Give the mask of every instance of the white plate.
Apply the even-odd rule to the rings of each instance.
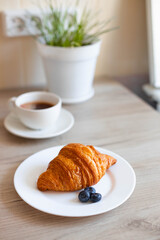
[[[97,148],[96,149],[101,152],[112,156],[117,159],[117,163],[108,170],[103,178],[95,185],[96,191],[102,194],[102,201],[95,203],[81,203],[78,199],[79,191],[73,192],[63,193],[50,191],[46,192],[42,192],[37,189],[36,184],[37,180],[39,176],[42,172],[46,171],[48,164],[58,153],[63,146],[57,146],[55,147],[46,149],[35,154],[31,156],[21,163],[15,173],[14,178],[14,185],[17,192],[22,199],[27,203],[33,207],[37,209],[47,213],[61,216],[74,217],[81,217],[95,215],[103,213],[113,209],[119,206],[127,200],[131,195],[135,187],[136,179],[134,171],[128,162],[118,155],[105,149]]]
[[[88,100],[92,98],[93,97],[95,92],[94,93],[94,89],[93,89],[86,95],[82,96],[78,98],[61,98],[63,103],[66,104],[75,104],[83,102]]]
[[[74,118],[72,114],[68,111],[62,108],[59,118],[55,125],[54,124],[53,128],[45,130],[33,130],[26,127],[25,127],[13,113],[11,113],[5,118],[4,123],[5,128],[11,133],[17,136],[24,137],[22,138],[37,139],[42,139],[55,137],[60,135],[70,130],[74,123]]]

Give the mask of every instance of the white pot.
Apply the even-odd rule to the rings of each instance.
[[[48,46],[37,42],[38,48],[43,60],[46,76],[48,83],[48,90],[57,94],[62,98],[63,103],[75,103],[84,101],[90,99],[94,95],[93,82],[96,64],[97,58],[99,54],[100,50],[101,40],[96,43],[91,45],[79,47],[69,48],[58,47]]]

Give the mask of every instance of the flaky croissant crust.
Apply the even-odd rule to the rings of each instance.
[[[99,152],[92,146],[87,146],[80,144],[76,143],[72,143],[65,146],[61,149],[57,157],[54,158],[49,164],[46,172],[42,173],[39,177],[37,182],[37,186],[39,190],[44,191],[48,190],[59,191],[74,191],[82,189],[86,187],[94,185],[99,182],[99,181],[104,175],[107,169],[111,166],[116,163],[116,159],[110,156],[103,154]]]

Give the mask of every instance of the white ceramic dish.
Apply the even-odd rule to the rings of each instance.
[[[21,163],[15,173],[14,178],[14,185],[17,192],[22,199],[27,203],[33,207],[37,209],[47,213],[61,216],[72,217],[82,217],[100,214],[111,210],[119,206],[127,200],[131,195],[135,187],[136,181],[136,177],[133,169],[128,162],[118,155],[114,153],[104,149],[100,148],[95,148],[101,152],[112,156],[117,159],[117,163],[109,169],[99,183],[95,185],[96,191],[102,193],[102,201],[95,203],[81,203],[78,199],[79,191],[66,193],[54,192],[42,192],[37,189],[36,185],[37,179],[41,173],[47,169],[48,164],[58,153],[63,146],[55,146],[57,147],[49,148],[34,154]]]
[[[93,88],[89,93],[89,94],[86,95],[78,98],[73,99],[71,98],[72,99],[66,98],[68,99],[62,98],[62,102],[65,104],[75,104],[83,102],[88,100],[92,98],[94,95],[95,93]]]
[[[42,139],[55,137],[65,133],[66,132],[70,130],[74,123],[74,118],[72,114],[68,111],[62,108],[60,114],[59,118],[55,124],[54,124],[53,128],[44,130],[33,130],[28,128],[24,126],[16,116],[12,113],[11,113],[5,118],[4,123],[5,128],[11,133],[17,136],[19,136],[24,138],[35,139]]]

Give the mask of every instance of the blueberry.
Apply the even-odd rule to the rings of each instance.
[[[88,187],[83,190],[86,191],[90,193],[91,194],[92,193],[96,193],[96,192],[95,188],[91,187]]]
[[[87,202],[90,198],[90,193],[87,191],[81,191],[78,196],[79,200],[82,202]]]
[[[90,200],[94,203],[100,201],[102,197],[103,196],[99,193],[92,193],[90,196]]]

